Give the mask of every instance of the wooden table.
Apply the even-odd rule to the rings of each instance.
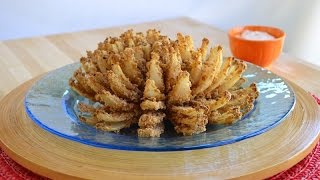
[[[226,57],[231,55],[228,49],[228,39],[225,32],[216,28],[206,25],[188,18],[178,18],[176,19],[166,20],[135,25],[131,25],[114,28],[102,29],[48,36],[6,41],[0,42],[0,77],[1,81],[0,86],[0,98],[19,85],[28,80],[41,74],[68,64],[79,61],[79,58],[84,55],[86,50],[92,50],[96,48],[98,42],[102,41],[108,36],[117,36],[128,28],[132,28],[136,31],[144,31],[150,28],[160,29],[163,33],[173,37],[179,32],[190,34],[194,38],[196,45],[200,43],[202,37],[208,37],[212,44],[221,44],[224,48]],[[294,82],[308,91],[316,95],[320,96],[320,82],[318,79],[320,76],[320,67],[312,65],[304,61],[286,54],[282,54],[271,69],[275,73]]]
[[[144,31],[151,27],[159,29],[165,34],[173,37],[179,32],[191,34],[198,45],[203,37],[208,37],[212,44],[223,44],[224,49],[228,49],[228,41],[227,34],[223,31],[216,28],[196,21],[189,18],[178,18],[176,19],[166,20],[135,25],[131,25],[113,28],[101,29],[79,32],[61,34],[48,36],[14,40],[0,42],[0,77],[1,81],[0,86],[0,97],[2,97],[20,84],[43,73],[57,68],[73,62],[77,62],[81,56],[85,55],[86,50],[92,50],[96,48],[98,42],[103,41],[108,36],[118,36],[120,33],[129,28],[134,28],[135,31]],[[282,54],[273,66],[271,70],[275,73],[294,82],[306,90],[319,96],[320,94],[320,68],[304,61],[286,54]],[[226,50],[224,55],[231,55],[229,50]]]

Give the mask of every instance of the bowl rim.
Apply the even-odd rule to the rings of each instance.
[[[279,41],[283,40],[286,36],[286,32],[281,29],[277,27],[271,26],[255,25],[245,25],[243,26],[237,26],[233,27],[228,30],[228,36],[231,37],[235,38],[239,40],[251,42],[262,42],[260,43],[268,42],[272,42]],[[248,27],[251,28],[252,26],[252,28],[256,27],[263,28],[271,28],[276,30],[282,33],[282,35],[281,36],[274,39],[264,40],[255,40],[242,38],[241,36],[236,36],[235,34],[231,33],[234,29],[244,29]]]

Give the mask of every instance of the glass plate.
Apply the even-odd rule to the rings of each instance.
[[[248,80],[245,86],[253,82],[257,83],[260,92],[260,96],[255,103],[255,108],[248,114],[235,124],[227,126],[222,125],[216,126],[208,126],[207,131],[198,135],[188,136],[180,136],[174,133],[174,130],[170,128],[159,138],[139,138],[136,134],[128,132],[121,134],[100,131],[79,121],[78,116],[77,104],[82,101],[90,102],[76,93],[68,87],[68,79],[80,65],[79,63],[71,64],[50,72],[44,77],[34,84],[25,97],[25,104],[26,112],[34,122],[44,129],[58,136],[89,145],[98,147],[115,149],[141,151],[172,151],[198,149],[212,147],[220,146],[237,142],[263,133],[279,124],[289,113],[293,109],[295,102],[295,97],[294,93],[287,83],[278,76],[267,70],[248,63],[248,69],[244,75]]]

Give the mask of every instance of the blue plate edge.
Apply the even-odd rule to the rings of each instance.
[[[195,146],[181,147],[177,147],[167,146],[158,148],[142,147],[136,147],[138,146],[133,147],[113,145],[102,143],[91,142],[90,140],[83,140],[76,138],[72,136],[66,135],[50,128],[43,124],[34,116],[30,110],[27,105],[27,98],[30,91],[27,92],[24,98],[24,104],[26,112],[30,119],[42,128],[54,135],[83,144],[100,148],[109,149],[120,150],[131,151],[135,151],[158,152],[162,152],[179,151],[196,150],[210,148],[231,144],[242,141],[255,136],[259,135],[268,131],[284,121],[287,116],[291,113],[296,104],[296,95],[291,86],[283,77],[277,76],[282,79],[285,83],[292,91],[294,99],[290,109],[284,116],[277,121],[270,125],[255,132],[236,138],[225,140],[220,141],[212,144],[204,144]],[[30,87],[30,89],[47,76],[48,74],[42,77]],[[59,70],[65,66],[58,68]],[[56,69],[48,73],[52,72],[58,69]],[[71,64],[77,64],[76,62]],[[251,113],[247,114],[248,115]]]
[[[249,138],[259,135],[266,132],[282,122],[292,111],[296,103],[296,96],[294,96],[295,100],[294,98],[293,104],[290,110],[278,121],[274,123],[269,126],[262,129],[256,132],[237,138],[221,141],[211,144],[207,144],[195,146],[185,147],[167,147],[159,148],[137,147],[133,147],[131,148],[127,146],[118,146],[107,144],[91,142],[87,140],[85,141],[80,140],[77,138],[63,134],[48,127],[43,124],[32,114],[27,105],[26,96],[24,99],[24,104],[27,114],[33,122],[34,122],[42,128],[51,133],[52,134],[57,135],[60,137],[87,145],[102,148],[120,150],[141,151],[162,152],[175,151],[196,150],[215,147],[231,144],[242,141]]]

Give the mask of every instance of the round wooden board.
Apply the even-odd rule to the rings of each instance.
[[[292,166],[304,158],[313,148],[318,141],[320,129],[320,117],[319,108],[311,96],[295,84],[290,83],[296,94],[297,102],[293,111],[282,123],[267,132],[252,138],[228,145],[218,147],[196,150],[169,152],[148,152],[113,150],[93,147],[82,144],[58,137],[40,128],[26,115],[23,102],[25,93],[38,78],[36,78],[18,87],[4,98],[0,104],[0,133],[1,147],[15,161],[38,174],[55,179],[77,178],[92,179],[112,179],[116,178],[133,179],[161,179],[168,178],[183,179],[188,178],[215,179],[238,178],[242,179],[255,178],[265,178],[271,176]]]

